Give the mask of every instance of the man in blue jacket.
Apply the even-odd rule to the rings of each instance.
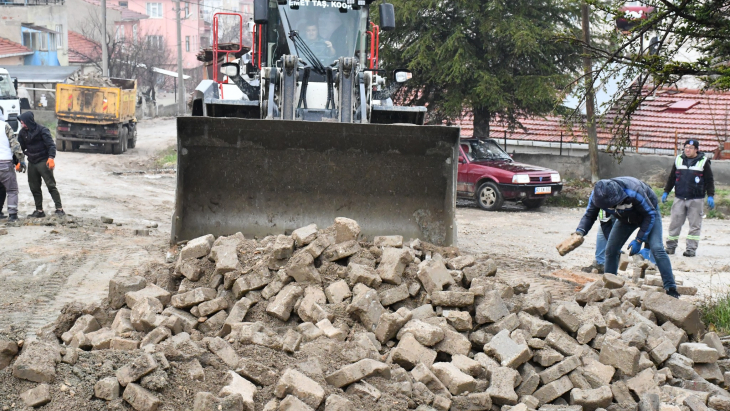
[[[658,208],[658,198],[650,187],[642,181],[632,177],[618,177],[597,182],[590,197],[587,209],[576,231],[579,235],[583,236],[590,231],[601,210],[616,218],[607,240],[604,272],[616,274],[618,270],[621,249],[634,231],[638,230],[637,237],[628,245],[629,255],[639,254],[642,248],[642,244],[647,244],[656,260],[657,267],[662,277],[664,288],[667,294],[678,299],[675,281],[670,260],[663,246],[661,215]]]

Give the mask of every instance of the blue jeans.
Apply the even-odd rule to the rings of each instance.
[[[648,235],[647,242],[652,254],[656,260],[657,267],[660,272],[665,290],[676,288],[676,285],[670,260],[664,248],[662,236],[662,230],[661,219],[658,218]],[[634,231],[638,229],[638,225],[627,224],[620,221],[616,221],[607,240],[606,250],[605,273],[617,274],[619,263],[621,250]]]
[[[596,242],[595,260],[598,265],[605,265],[606,248],[607,240],[604,235],[603,231],[599,225],[598,230]]]

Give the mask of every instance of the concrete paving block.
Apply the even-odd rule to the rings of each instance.
[[[56,373],[56,364],[61,361],[60,349],[57,345],[38,341],[25,344],[20,354],[13,365],[13,376],[17,378],[40,383],[48,383],[54,380]]]
[[[154,393],[134,383],[129,383],[125,389],[122,398],[133,407],[136,411],[156,411],[162,403]]]
[[[317,238],[318,233],[317,224],[311,224],[297,229],[292,232],[292,238],[294,239],[296,247],[303,247],[309,244]]]
[[[691,335],[697,333],[701,330],[702,324],[696,305],[688,301],[675,299],[661,292],[648,292],[644,297],[642,304],[643,309],[652,311],[660,322],[670,321]]]
[[[530,349],[525,345],[518,344],[513,340],[511,339],[507,330],[504,330],[493,337],[490,342],[485,345],[484,348],[485,353],[495,357],[499,361],[503,367],[515,368],[527,361],[531,358]]]
[[[540,404],[546,404],[551,402],[569,391],[573,389],[573,385],[568,376],[564,376],[559,379],[543,386],[536,391],[533,395],[535,397],[540,401]]]
[[[377,327],[380,317],[385,310],[381,304],[378,296],[375,290],[369,288],[369,290],[355,296],[350,304],[346,307],[346,312],[354,317],[358,318],[367,331],[373,332]]]
[[[274,300],[269,303],[266,309],[266,313],[282,321],[288,321],[297,299],[303,295],[304,289],[296,284],[292,283],[284,287],[279,293]]]
[[[352,364],[348,365],[341,368],[337,371],[326,376],[325,379],[329,384],[339,388],[375,375],[386,379],[390,379],[391,375],[390,369],[388,365],[384,363],[370,359],[364,359]]]
[[[467,331],[471,331],[473,327],[472,322],[472,317],[467,311],[449,310],[444,310],[442,315],[448,322],[448,323],[458,331],[462,332]]]
[[[180,261],[194,258],[202,258],[208,256],[215,240],[214,236],[210,234],[190,240],[181,250],[179,256]]]
[[[437,352],[426,347],[419,343],[412,333],[406,333],[400,337],[400,340],[398,344],[391,352],[391,358],[392,362],[399,365],[405,369],[410,370],[421,363],[429,367],[433,364],[437,356]]]
[[[321,284],[321,277],[319,272],[314,265],[314,258],[310,253],[305,250],[297,251],[289,260],[285,269],[287,274],[293,278],[299,283],[304,284],[312,283],[313,284]]]
[[[539,373],[543,385],[551,382],[556,380],[572,371],[581,365],[581,359],[577,356],[571,356],[560,362],[550,367]]]
[[[38,407],[49,403],[52,399],[50,391],[50,386],[44,383],[39,385],[36,387],[23,392],[20,395],[20,397],[27,406],[34,407]]]
[[[345,392],[349,395],[359,397],[364,399],[367,398],[371,401],[376,402],[381,398],[382,394],[380,390],[365,381],[361,381],[353,384],[348,387]]]
[[[433,347],[435,351],[446,353],[452,356],[455,355],[467,355],[471,351],[472,345],[468,338],[463,334],[449,329],[445,329],[444,334],[444,338]]]
[[[354,240],[333,244],[329,246],[323,251],[321,256],[324,260],[332,262],[335,261],[340,260],[353,255],[360,251],[360,245]]]
[[[131,292],[138,291],[146,287],[147,283],[145,278],[140,276],[124,277],[118,276],[110,280],[109,285],[109,295],[108,293],[109,304],[112,309],[119,309],[124,306],[126,293]]]
[[[315,381],[300,372],[290,368],[285,370],[282,376],[276,384],[274,392],[279,399],[291,394],[295,396],[311,407],[317,408],[324,398],[325,392],[323,388]]]
[[[557,304],[553,304],[550,309],[546,317],[553,322],[563,328],[566,332],[575,333],[582,324],[583,309],[576,303],[572,302],[565,302]]]
[[[610,384],[615,373],[615,368],[612,366],[604,364],[592,357],[584,356],[582,359],[583,364],[582,369],[584,376],[590,380],[593,380],[606,385]]]
[[[697,396],[691,395],[684,399],[683,404],[688,407],[692,411],[708,411],[709,409],[702,400],[700,400]]]
[[[473,392],[476,387],[476,382],[473,377],[463,372],[454,365],[450,363],[441,362],[439,363],[435,363],[431,366],[432,371],[447,388],[452,395],[458,395],[464,392]]]
[[[587,323],[584,323],[577,331],[576,335],[576,339],[579,344],[587,344],[596,337],[597,331],[595,325],[591,322]]]
[[[105,400],[110,401],[119,398],[120,394],[120,386],[116,378],[117,377],[108,377],[98,381],[94,387],[94,396]]]
[[[634,392],[640,399],[644,394],[653,393],[660,393],[658,384],[655,379],[655,372],[651,369],[646,369],[641,372],[632,378],[625,381],[631,392]]]
[[[399,286],[386,289],[382,289],[378,291],[378,295],[383,306],[389,306],[394,304],[405,300],[411,296],[409,291],[408,284],[402,282]]]
[[[501,405],[517,405],[519,397],[515,391],[515,386],[520,377],[519,373],[515,369],[504,367],[499,367],[492,370],[491,373],[490,385],[487,391],[494,404]]]
[[[377,288],[381,285],[382,281],[375,269],[365,265],[357,264],[350,262],[347,268],[349,283],[353,286],[358,283],[362,283],[371,288]]]
[[[634,376],[639,370],[640,351],[634,347],[630,347],[621,340],[614,340],[610,344],[604,343],[602,346],[599,356],[599,361],[604,364],[612,366],[622,371],[627,376]]]
[[[522,311],[517,314],[520,324],[519,328],[528,332],[532,336],[538,338],[546,338],[553,328],[553,324],[528,313]]]
[[[380,264],[378,265],[377,272],[383,282],[391,284],[400,285],[402,282],[402,277],[407,264],[412,261],[412,258],[409,251],[405,249],[392,247],[383,247]]]
[[[463,372],[476,378],[480,376],[484,370],[479,362],[468,357],[468,356],[459,354],[451,357],[451,363]]]
[[[538,291],[529,291],[523,298],[523,304],[522,308],[524,312],[536,316],[542,316],[548,313],[551,305],[552,298],[549,291],[540,290]]]
[[[201,287],[190,291],[176,295],[171,298],[171,303],[173,307],[180,309],[189,308],[197,305],[205,301],[214,299],[217,295],[217,291],[213,288]]]
[[[608,289],[617,289],[623,287],[625,283],[624,279],[614,274],[609,273],[605,273],[603,276],[604,287]]]
[[[397,336],[400,340],[404,334],[409,333],[415,337],[417,341],[425,346],[432,346],[443,340],[445,334],[443,328],[433,325],[421,320],[413,320],[413,319],[408,322],[399,330]]]
[[[351,297],[352,295],[350,288],[345,280],[340,280],[329,285],[324,291],[328,301],[331,304],[335,304],[340,303]]]
[[[718,352],[720,358],[726,358],[726,351],[724,347],[720,338],[716,332],[709,332],[704,335],[702,342],[708,346],[714,349]]]
[[[148,354],[144,354],[126,365],[118,369],[116,373],[116,377],[120,384],[124,387],[132,383],[137,381],[146,375],[152,372],[158,368],[158,363],[152,355]]]
[[[390,247],[401,248],[403,245],[403,237],[399,235],[391,235],[389,236],[374,236],[373,242],[375,247]]]
[[[528,363],[526,363],[521,367],[521,371],[520,375],[522,380],[516,391],[516,392],[520,397],[529,395],[530,397],[540,384],[540,377],[534,367]]]
[[[98,322],[94,316],[89,314],[81,316],[76,320],[74,324],[68,331],[63,333],[61,337],[64,343],[69,344],[72,338],[79,332],[87,334],[100,329],[101,328]]]
[[[295,241],[291,236],[282,235],[278,235],[273,245],[272,250],[272,255],[274,259],[280,260],[287,259],[291,257],[293,253],[294,249]]]
[[[219,393],[219,397],[225,397],[231,395],[239,395],[243,401],[244,408],[249,411],[254,411],[255,407],[254,399],[257,389],[255,385],[235,372],[228,370],[227,385],[222,388]]]
[[[472,255],[463,255],[465,256],[460,256],[448,259],[446,264],[449,269],[456,270],[462,270],[465,268],[472,266],[476,263],[476,258]]]
[[[421,363],[414,367],[410,372],[414,380],[423,384],[435,395],[441,395],[447,398],[451,398],[451,394],[441,381],[425,364]]]
[[[562,354],[550,347],[545,347],[547,348],[536,350],[533,354],[532,360],[538,364],[544,367],[549,367],[561,361],[565,358]]]
[[[487,291],[484,295],[475,310],[475,319],[478,324],[493,323],[505,317],[510,314],[508,309],[501,297],[497,291]]]
[[[611,405],[613,398],[612,392],[609,386],[605,386],[598,388],[585,390],[577,388],[572,389],[570,393],[570,405],[578,405],[582,406],[584,411],[594,411],[598,409],[604,409]]]
[[[690,359],[695,363],[713,363],[719,359],[719,355],[718,351],[703,343],[684,343],[680,344],[678,352]]]
[[[435,291],[439,291],[443,290],[444,286],[456,284],[442,260],[431,259],[421,262],[418,267],[417,276],[421,282],[426,292],[430,294]]]
[[[382,344],[395,337],[400,330],[406,323],[412,319],[412,315],[410,311],[404,307],[394,313],[384,312],[381,316],[375,331],[376,337]]]

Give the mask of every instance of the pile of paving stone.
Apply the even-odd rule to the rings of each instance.
[[[69,83],[75,85],[95,87],[117,87],[110,79],[103,77],[100,73],[93,72],[85,74],[79,72],[74,75],[69,79]]]
[[[14,341],[0,341],[0,369],[11,366],[13,377],[39,383],[19,394],[27,406],[53,405],[52,385],[59,364],[73,365],[87,354],[121,352],[128,356],[111,374],[93,381],[88,403],[108,402],[113,409],[157,410],[177,395],[193,411],[224,410],[303,410],[350,411],[358,409],[477,410],[663,411],[712,409],[730,411],[730,395],[725,389],[730,379],[730,363],[718,335],[705,332],[696,307],[688,301],[673,299],[645,284],[643,289],[618,276],[606,274],[602,280],[587,285],[570,301],[552,301],[549,292],[531,289],[528,283],[508,283],[497,278],[493,260],[479,261],[454,249],[394,236],[375,237],[373,242],[360,241],[360,228],[355,220],[337,218],[334,225],[320,231],[313,224],[286,234],[252,241],[240,234],[216,239],[210,235],[191,240],[179,252],[176,263],[152,277],[119,277],[110,282],[108,300],[101,305],[68,305],[56,322],[40,331],[38,341],[23,344],[21,352]],[[168,384],[172,377],[185,383]]]

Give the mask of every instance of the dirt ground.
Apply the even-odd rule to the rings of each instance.
[[[50,225],[7,227],[8,235],[0,235],[0,329],[30,336],[41,326],[52,321],[66,302],[77,300],[87,302],[97,301],[106,296],[108,280],[116,275],[127,275],[144,270],[146,264],[164,262],[168,247],[171,217],[174,205],[175,173],[158,169],[155,158],[161,151],[175,144],[175,119],[157,119],[140,122],[137,147],[120,156],[105,155],[89,150],[74,153],[60,152],[56,160],[56,177],[64,208],[74,222],[61,224],[43,221]],[[547,287],[557,299],[572,294],[577,287],[578,277],[562,281],[546,278],[551,273],[570,273],[592,262],[595,243],[594,229],[582,247],[565,257],[558,256],[555,246],[574,230],[582,214],[578,209],[545,208],[527,212],[517,205],[508,205],[503,212],[484,212],[469,202],[460,201],[457,212],[458,244],[464,251],[482,257],[494,258],[499,264],[498,276],[511,281],[529,282],[532,287]],[[730,284],[730,222],[722,220],[705,220],[698,257],[693,259],[682,257],[683,243],[672,260],[678,278],[699,288],[701,297],[726,290]],[[19,177],[21,216],[33,212],[33,202],[24,174]],[[46,192],[45,211],[52,211],[54,207]],[[114,224],[101,224],[100,217],[114,218]],[[149,229],[149,236],[135,234],[135,229]],[[666,230],[669,221],[666,217],[663,222]]]

